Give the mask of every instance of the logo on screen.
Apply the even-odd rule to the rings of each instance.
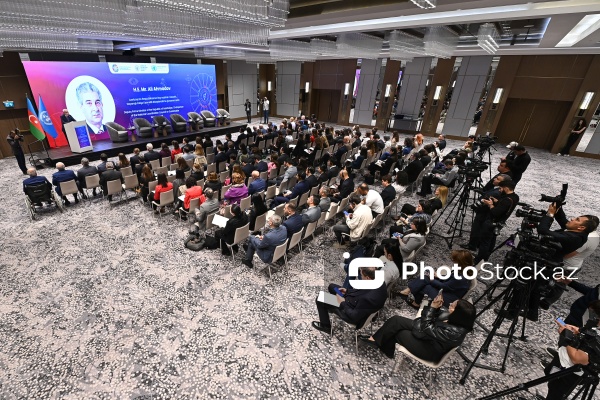
[[[115,71],[115,73],[119,71],[119,68],[117,64],[112,64],[111,68],[114,73]]]
[[[190,99],[195,112],[200,112],[204,110],[208,110],[215,111],[217,107],[216,91],[216,86],[214,78],[208,74],[203,73],[196,75],[190,83]]]

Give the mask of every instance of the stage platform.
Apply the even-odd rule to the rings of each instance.
[[[58,162],[63,162],[66,166],[80,164],[83,157],[87,157],[90,161],[99,160],[101,153],[106,153],[108,157],[115,157],[120,153],[132,153],[135,148],[139,148],[143,153],[146,149],[146,144],[151,142],[157,151],[160,150],[160,144],[164,142],[171,144],[172,140],[177,140],[180,144],[185,136],[191,141],[195,141],[196,136],[200,135],[203,136],[208,134],[212,137],[238,132],[241,127],[245,128],[248,124],[232,122],[228,125],[215,127],[206,127],[198,131],[175,133],[165,136],[146,138],[137,137],[137,141],[131,141],[119,143],[115,143],[110,140],[97,141],[93,142],[93,150],[82,153],[73,153],[69,146],[49,149],[48,152],[52,167]]]

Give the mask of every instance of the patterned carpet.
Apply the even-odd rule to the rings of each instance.
[[[318,235],[301,254],[291,256],[288,271],[275,273],[270,281],[266,273],[248,268],[214,251],[191,252],[182,247],[188,225],[169,215],[159,219],[137,199],[110,206],[101,200],[67,207],[66,213],[50,212],[40,214],[37,221],[30,222],[24,206],[20,172],[13,157],[0,160],[0,186],[4,188],[0,212],[2,244],[0,252],[0,399],[195,399],[216,398],[239,399],[277,398],[286,399],[474,399],[543,375],[539,360],[545,357],[544,347],[555,345],[557,335],[553,318],[563,315],[577,295],[570,290],[550,312],[542,311],[539,323],[527,323],[528,342],[514,342],[505,374],[474,368],[464,386],[457,383],[467,364],[457,355],[438,371],[434,387],[428,387],[428,370],[407,359],[398,372],[392,373],[393,362],[374,350],[359,344],[359,354],[355,355],[353,331],[338,325],[332,338],[310,328],[310,321],[317,319],[315,296],[330,282],[342,283],[341,250],[331,249],[331,236]],[[517,189],[522,201],[541,207],[539,193],[558,194],[562,181],[571,183],[566,209],[569,216],[599,212],[597,204],[590,204],[591,194],[600,193],[599,164],[597,160],[559,157],[540,150],[530,150],[533,161]],[[448,263],[449,250],[441,239],[431,236],[421,258],[432,266]],[[587,262],[581,280],[595,286],[600,275],[600,252],[596,252]],[[498,366],[504,350],[504,340],[495,339],[482,363]],[[485,339],[484,331],[477,329],[465,339],[464,352],[472,356]],[[386,318],[395,314],[410,316],[415,312],[395,301],[384,310]],[[520,222],[514,216],[502,236],[514,231]],[[508,151],[501,145],[493,156],[494,165]],[[490,311],[481,320],[486,325],[494,319]],[[501,260],[504,249],[493,256],[494,263]],[[39,172],[49,178],[53,170],[44,169]],[[442,233],[446,228],[440,223],[433,230]],[[376,320],[375,329],[386,319]],[[450,141],[450,147],[463,144]]]

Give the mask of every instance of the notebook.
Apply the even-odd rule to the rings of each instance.
[[[339,304],[335,295],[321,291],[320,292],[317,300],[320,302],[331,305],[335,307],[339,307]]]
[[[219,227],[224,228],[228,220],[229,219],[218,214],[215,214],[212,222],[213,224]]]

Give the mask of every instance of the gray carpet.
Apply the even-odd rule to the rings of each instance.
[[[545,356],[544,347],[555,345],[557,334],[553,318],[564,315],[577,295],[570,290],[549,312],[542,311],[539,323],[527,323],[528,342],[514,342],[504,374],[475,368],[464,386],[457,383],[466,364],[458,355],[439,371],[433,388],[428,387],[427,369],[407,359],[397,373],[392,373],[393,362],[377,351],[359,344],[359,355],[355,355],[353,331],[338,325],[332,338],[310,328],[310,321],[317,319],[315,297],[330,281],[342,283],[341,250],[331,249],[331,238],[320,235],[306,246],[302,254],[291,256],[287,272],[276,272],[270,281],[265,272],[250,269],[214,251],[190,252],[182,247],[188,226],[169,215],[159,219],[137,199],[111,206],[102,200],[67,207],[65,214],[54,212],[40,213],[36,222],[30,222],[24,206],[21,175],[13,158],[0,159],[0,186],[4,188],[0,213],[2,243],[0,259],[0,399],[193,399],[208,398],[381,399],[473,399],[544,375],[538,361]],[[562,181],[571,183],[566,209],[568,216],[600,212],[591,199],[600,192],[598,160],[559,157],[544,151],[530,150],[533,160],[517,190],[523,201],[541,207],[539,193],[558,194]],[[449,250],[442,240],[431,235],[421,259],[434,266],[448,263]],[[598,250],[587,262],[580,277],[585,284],[596,285],[600,274],[600,255]],[[498,366],[505,342],[496,338],[482,363]],[[486,337],[478,328],[464,340],[464,352],[473,354]],[[395,301],[385,309],[385,318],[397,314],[412,316],[415,312]],[[504,238],[516,229],[520,221],[513,216],[503,234]],[[493,156],[494,164],[508,151],[501,145]],[[481,320],[488,325],[494,318],[490,311]],[[440,234],[447,229],[440,223],[433,229]],[[505,249],[491,259],[500,262]],[[50,178],[53,171],[46,169],[39,172]],[[450,146],[463,145],[450,140]]]

